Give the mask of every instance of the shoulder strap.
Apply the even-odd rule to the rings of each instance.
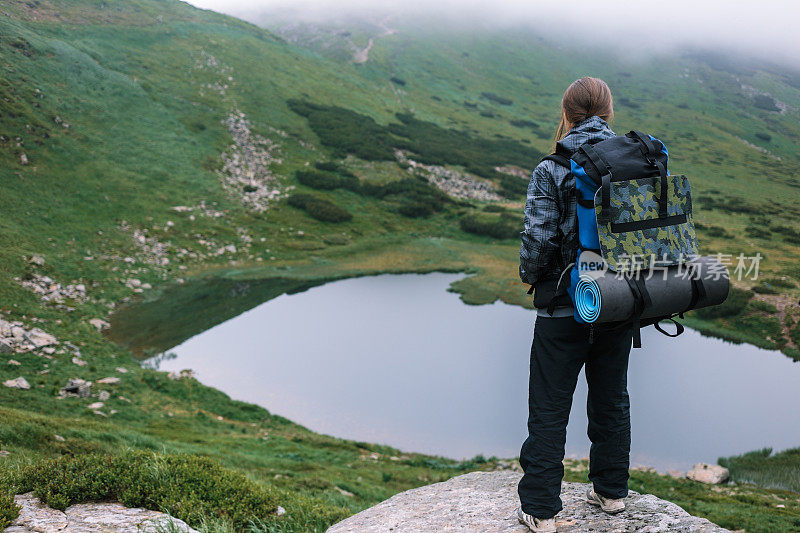
[[[549,160],[554,162],[559,165],[568,169],[571,169],[571,165],[569,159],[569,158],[557,153],[554,153],[544,156],[541,161]]]

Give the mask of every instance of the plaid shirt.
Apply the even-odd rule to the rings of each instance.
[[[521,233],[520,265],[519,274],[523,282],[534,285],[541,280],[557,278],[566,267],[575,261],[578,247],[576,210],[577,206],[574,176],[567,169],[549,160],[541,162],[535,169],[527,190],[527,198],[524,216],[524,229]],[[606,122],[598,117],[593,116],[580,123],[557,143],[571,152],[576,151],[584,143],[601,141],[615,135]]]

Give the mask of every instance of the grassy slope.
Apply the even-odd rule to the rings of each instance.
[[[66,354],[49,360],[33,353],[13,355],[22,366],[0,366],[2,380],[24,375],[34,387],[26,392],[0,387],[0,445],[11,454],[1,462],[4,473],[47,456],[117,451],[126,447],[210,456],[266,486],[285,491],[286,508],[299,529],[323,526],[339,513],[358,510],[401,490],[495,463],[460,463],[317,435],[264,410],[236,402],[192,380],[171,381],[163,375],[138,368],[130,353],[109,343],[86,322],[103,315],[133,293],[120,281],[133,277],[152,283],[221,268],[232,278],[282,278],[312,283],[343,276],[388,271],[469,269],[479,274],[456,287],[473,303],[502,299],[524,304],[524,296],[514,277],[515,244],[461,234],[450,212],[415,221],[385,210],[381,202],[338,190],[328,195],[357,215],[352,223],[322,224],[282,204],[262,215],[250,214],[224,192],[214,171],[231,139],[221,121],[235,108],[245,112],[256,132],[280,141],[283,161],[274,167],[281,177],[324,155],[317,143],[305,120],[288,110],[286,99],[298,96],[353,109],[385,123],[408,106],[422,118],[473,129],[488,137],[497,134],[529,140],[533,149],[546,150],[548,142],[539,135],[475,114],[460,103],[490,89],[524,103],[529,80],[511,71],[489,86],[484,79],[498,73],[477,71],[489,46],[509,46],[507,41],[482,41],[471,64],[459,66],[457,35],[441,36],[451,51],[398,69],[399,77],[425,81],[439,94],[450,93],[450,101],[436,101],[422,83],[408,83],[404,95],[393,90],[385,79],[392,52],[381,39],[375,46],[375,66],[340,64],[295,47],[252,25],[174,2],[50,2],[8,4],[9,17],[0,17],[0,66],[3,70],[0,106],[3,206],[0,292],[4,317],[34,324],[80,347],[88,366],[74,366]],[[64,283],[85,281],[92,299],[68,314],[44,303],[12,279],[32,273],[27,257],[42,253],[47,263],[36,270]],[[115,374],[119,365],[129,369],[105,406],[118,412],[102,419],[86,408],[86,399],[56,399],[58,389],[72,376],[93,380]],[[759,492],[745,502],[707,493],[707,505],[690,508],[734,527],[747,515],[755,522],[772,493]],[[559,87],[581,69],[578,63],[573,70],[545,69],[539,84],[552,86],[523,107],[502,111],[504,118],[529,113],[547,130],[553,125],[549,115]],[[246,228],[256,241],[250,250],[199,260],[182,259],[173,252],[180,247],[202,252],[197,235],[221,245],[234,242],[243,250],[238,228]],[[121,222],[172,245],[167,266],[153,265]],[[395,165],[353,162],[352,167],[363,179],[382,180],[398,175]],[[223,219],[171,212],[174,205],[198,205],[202,200],[227,213]],[[666,498],[675,489],[666,478],[643,473],[642,486]],[[775,187],[774,197],[791,199],[791,189],[764,178],[764,187]],[[303,514],[309,498],[325,509],[318,521]],[[789,505],[779,527],[789,530],[799,511]],[[558,58],[539,46],[540,65],[556,64]],[[326,236],[344,234],[346,245],[326,245]],[[429,74],[434,58],[451,78]],[[222,95],[207,86],[221,80],[230,86]],[[258,256],[270,262],[258,270],[248,269]],[[695,486],[684,499],[694,502]],[[270,127],[289,132],[281,138]],[[209,54],[218,66],[206,67]]]

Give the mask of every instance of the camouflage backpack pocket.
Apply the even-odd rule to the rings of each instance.
[[[698,255],[698,247],[692,217],[691,191],[688,179],[682,175],[671,175],[666,177],[667,204],[665,218],[660,211],[661,177],[613,181],[608,184],[608,199],[605,208],[601,199],[602,188],[597,191],[594,201],[601,253],[611,271],[630,272],[655,266],[671,266],[690,260]]]

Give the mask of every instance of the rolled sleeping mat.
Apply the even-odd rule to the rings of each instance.
[[[730,284],[727,269],[714,257],[702,256],[680,267],[676,266],[663,269],[655,269],[649,279],[647,273],[642,273],[641,277],[649,294],[652,304],[643,310],[640,318],[644,319],[670,315],[688,310],[693,298],[692,276],[702,281],[705,294],[701,294],[691,309],[696,309],[720,304],[724,302],[728,294]],[[587,323],[601,323],[628,320],[634,316],[636,300],[626,279],[611,271],[582,273],[575,289],[575,306],[580,317]]]

